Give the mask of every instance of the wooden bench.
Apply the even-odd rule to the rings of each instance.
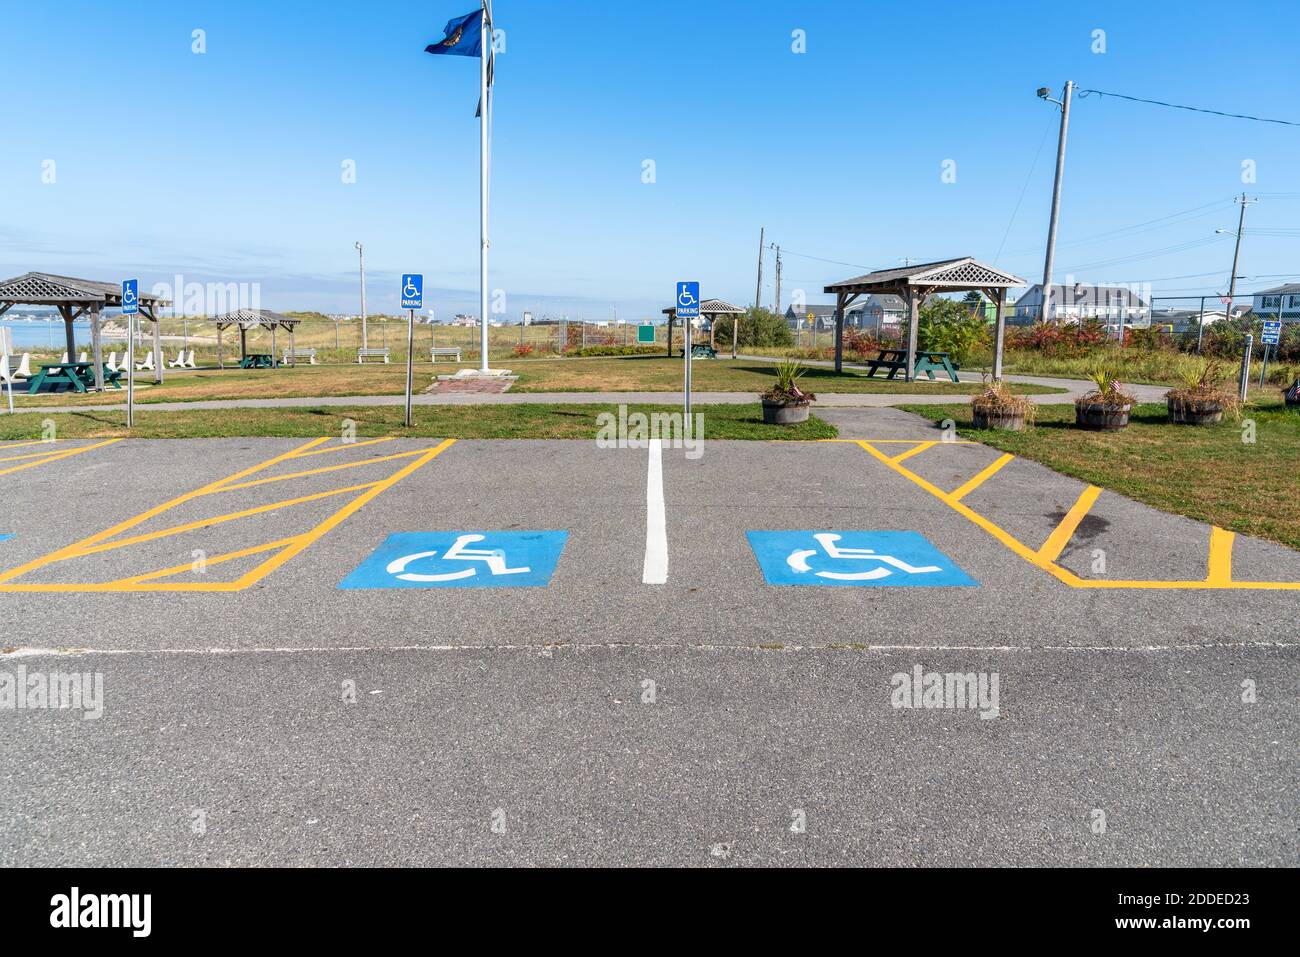
[[[289,365],[295,365],[298,360],[305,360],[311,365],[317,365],[317,350],[313,348],[305,349],[291,349],[285,348],[282,354],[282,364]]]
[[[458,347],[433,347],[431,350],[431,360],[435,364],[440,356],[450,357],[457,363],[461,363],[461,349]]]
[[[877,370],[883,368],[889,370],[887,378],[893,380],[899,371],[906,371],[906,350],[888,349],[880,349],[877,358],[868,361],[868,370],[867,377],[874,377]]]
[[[362,348],[357,350],[357,363],[360,364],[368,360],[379,360],[386,364],[390,362],[390,353],[388,349],[384,348]]]

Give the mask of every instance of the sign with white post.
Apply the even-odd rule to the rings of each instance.
[[[413,368],[415,311],[422,308],[423,274],[402,274],[401,305],[409,310],[408,325],[406,382],[405,424],[408,428],[412,426]]]
[[[127,279],[121,283],[121,313],[127,317],[128,334],[127,355],[127,375],[128,379],[127,398],[127,428],[133,428],[133,384],[136,317],[139,311],[138,294],[139,279]]]
[[[696,281],[679,281],[676,285],[675,308],[677,318],[683,321],[684,358],[684,410],[687,417],[691,415],[692,321],[700,316],[700,283]],[[670,331],[669,351],[671,351],[671,329]]]

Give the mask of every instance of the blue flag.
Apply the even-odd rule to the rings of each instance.
[[[428,45],[424,52],[437,55],[450,55],[476,57],[482,56],[482,39],[480,27],[480,19],[483,15],[483,10],[478,11],[450,20],[444,29],[445,37],[442,41]]]

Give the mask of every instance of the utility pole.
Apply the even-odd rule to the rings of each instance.
[[[760,239],[758,259],[755,304],[755,309],[761,307],[761,292],[763,261],[763,257],[765,234],[765,227],[760,227]]]
[[[361,348],[368,348],[366,305],[365,270],[364,265],[364,252],[362,243],[358,241],[354,244],[359,254],[360,266],[360,287],[361,309]]]
[[[780,307],[781,303],[781,282],[782,272],[781,249],[779,245],[773,244],[771,248],[775,250],[775,298],[774,313],[779,316],[781,313]]]
[[[1052,285],[1052,273],[1060,206],[1068,128],[1070,106],[1073,88],[1073,81],[1066,81],[1062,100],[1051,99],[1050,89],[1045,87],[1038,90],[1036,95],[1048,102],[1056,104],[1060,107],[1061,117],[1057,156],[1042,288],[1042,303],[1040,317],[1044,322],[1050,318],[1050,296]]]
[[[1235,284],[1237,276],[1242,236],[1244,229],[1244,216],[1247,206],[1254,204],[1258,200],[1249,200],[1244,192],[1235,201],[1240,205],[1239,224],[1236,233],[1233,262],[1230,278],[1227,300],[1225,307],[1225,319],[1231,320],[1232,316],[1231,310],[1235,291]]]

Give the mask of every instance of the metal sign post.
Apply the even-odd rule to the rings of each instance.
[[[402,307],[409,310],[408,323],[405,406],[405,424],[409,429],[413,424],[412,408],[413,398],[414,317],[416,309],[422,309],[423,274],[404,274],[402,278],[401,301]]]
[[[684,410],[687,417],[691,415],[692,333],[692,321],[700,316],[700,283],[696,281],[679,281],[676,285],[676,318],[683,320],[684,352]],[[669,347],[671,351],[671,326]]]
[[[128,379],[127,398],[127,428],[133,428],[134,370],[134,354],[136,319],[139,310],[138,299],[138,279],[131,279],[122,281],[121,294],[121,313],[127,317],[128,333],[127,366]]]
[[[1250,373],[1250,366],[1253,349],[1254,339],[1253,335],[1248,334],[1245,339],[1239,382],[1239,397],[1242,402],[1246,401],[1248,392]]]

